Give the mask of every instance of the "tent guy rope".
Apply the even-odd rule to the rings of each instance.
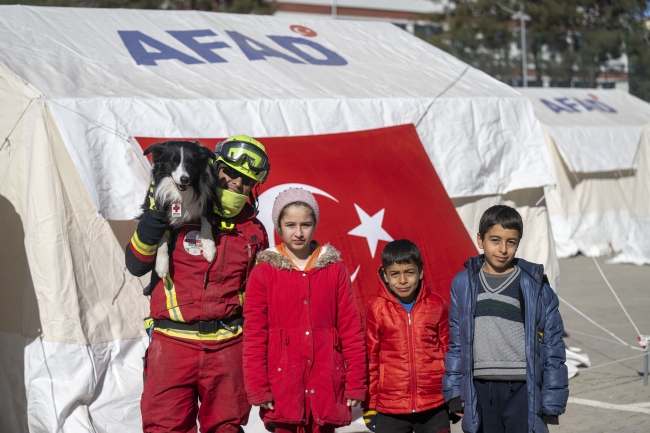
[[[645,356],[645,353],[641,353],[633,356],[621,359],[615,360],[601,364],[591,367],[587,367],[580,369],[580,373],[586,372],[584,371],[589,371],[602,367],[619,363],[638,358]]]
[[[644,352],[639,355],[589,368],[595,368],[643,356],[644,358],[644,369],[643,376],[644,386],[648,386],[649,368],[649,355],[650,335],[642,335],[623,304],[616,292],[602,270],[595,257],[591,257],[605,282],[637,333],[637,339],[640,347],[633,346],[625,342],[613,333],[597,323],[568,302],[559,296],[558,297],[560,300],[587,320],[607,333],[623,344],[635,350],[640,350]]]
[[[457,84],[463,77],[470,68],[472,66],[467,65],[462,72],[458,74],[450,84],[437,95],[434,98],[424,111],[420,117],[417,122],[414,123],[416,129],[420,124],[435,102],[443,95]]]
[[[619,341],[607,338],[605,338],[595,335],[583,332],[573,329],[568,328],[564,327],[565,331],[572,333],[581,335],[600,340],[619,344],[623,344],[623,343]],[[626,347],[630,345],[625,344]]]
[[[11,147],[11,144],[9,138],[12,134],[19,123],[32,103],[35,99],[41,99],[40,95],[39,97],[31,99],[15,123],[7,136],[0,147],[0,151],[4,150],[5,145],[9,143],[8,149],[12,148]]]
[[[44,98],[47,103],[52,103],[73,113],[76,114],[92,124],[113,134],[128,141],[129,137],[116,129],[102,123],[89,118],[81,113],[70,108],[51,99]]]
[[[558,295],[559,300],[568,306],[580,315],[591,323],[599,328],[617,340],[624,345],[634,350],[644,350],[639,347],[632,346],[598,323],[579,310],[563,298]]]
[[[606,277],[596,259],[592,255],[592,258],[596,266],[608,287],[613,294],[632,325],[637,333],[637,337],[641,335],[638,328],[632,319],[612,286]]]

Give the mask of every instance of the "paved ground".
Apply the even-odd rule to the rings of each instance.
[[[551,426],[550,432],[593,433],[617,432],[634,433],[650,433],[650,386],[644,386],[641,374],[643,370],[643,357],[612,364],[591,370],[583,368],[579,375],[570,380],[570,399],[565,416],[560,417],[560,426]],[[625,341],[636,346],[636,332],[605,283],[592,259],[582,256],[560,261],[561,275],[561,285],[559,295],[578,309]],[[650,266],[638,267],[631,265],[607,265],[603,259],[598,259],[599,264],[642,334],[650,334]],[[590,356],[592,368],[609,362],[642,354],[619,343],[562,303],[560,308],[569,337],[565,339],[566,347],[578,347]],[[451,433],[461,433],[460,427],[456,424]],[[617,405],[613,410],[610,405]]]
[[[617,409],[612,409],[569,402],[566,414],[561,419],[561,425],[550,432],[624,432],[645,433],[650,432],[650,386],[642,386],[643,357],[584,371],[570,381],[570,395],[572,399],[582,399],[625,406]],[[560,261],[561,277],[560,296],[594,320],[625,341],[636,346],[636,332],[605,283],[591,258],[577,257]],[[603,259],[597,259],[603,271],[642,334],[650,334],[650,266],[639,267],[632,265],[607,265]],[[565,339],[567,346],[581,347],[583,352],[589,354],[593,367],[616,360],[642,354],[619,343],[564,305],[561,305],[561,311],[569,337]],[[646,412],[634,412],[630,409],[640,409]],[[600,337],[605,340],[581,334],[582,333]],[[642,406],[637,408],[629,405]]]
[[[643,357],[598,367],[610,362],[642,354],[643,352],[624,346],[562,303],[560,308],[569,337],[564,339],[567,347],[577,347],[590,356],[592,369],[584,369],[570,381],[570,401],[565,415],[560,417],[560,426],[550,426],[550,433],[650,433],[650,386],[643,386]],[[636,332],[604,281],[592,259],[582,256],[560,261],[561,275],[561,285],[559,295],[585,314],[631,345],[638,346]],[[639,267],[632,265],[606,265],[604,259],[598,259],[599,264],[642,334],[650,334],[650,266]],[[343,429],[338,429],[338,433],[367,433],[361,420]],[[452,427],[452,433],[462,433],[459,423]]]

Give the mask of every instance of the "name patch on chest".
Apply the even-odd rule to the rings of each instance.
[[[202,246],[202,241],[200,235],[200,231],[196,230],[188,232],[185,236],[183,240],[183,245],[186,252],[192,255],[200,255],[203,253]]]

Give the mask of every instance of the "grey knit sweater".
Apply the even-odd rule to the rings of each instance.
[[[474,377],[478,379],[491,380],[518,381],[526,381],[526,375],[525,338],[523,316],[520,304],[520,269],[516,267],[512,272],[502,275],[489,274],[481,269],[476,308],[473,353]]]

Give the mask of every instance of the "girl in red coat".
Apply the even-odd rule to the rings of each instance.
[[[274,203],[272,214],[276,231],[285,243],[257,254],[258,264],[252,272],[247,284],[244,312],[245,324],[243,364],[245,384],[249,403],[260,406],[260,416],[269,430],[278,433],[333,433],[335,427],[349,424],[351,420],[351,406],[355,406],[366,397],[366,356],[363,329],[356,298],[346,269],[341,262],[339,252],[329,245],[321,246],[311,239],[319,217],[319,206],[312,194],[300,188],[291,188],[279,194]]]

